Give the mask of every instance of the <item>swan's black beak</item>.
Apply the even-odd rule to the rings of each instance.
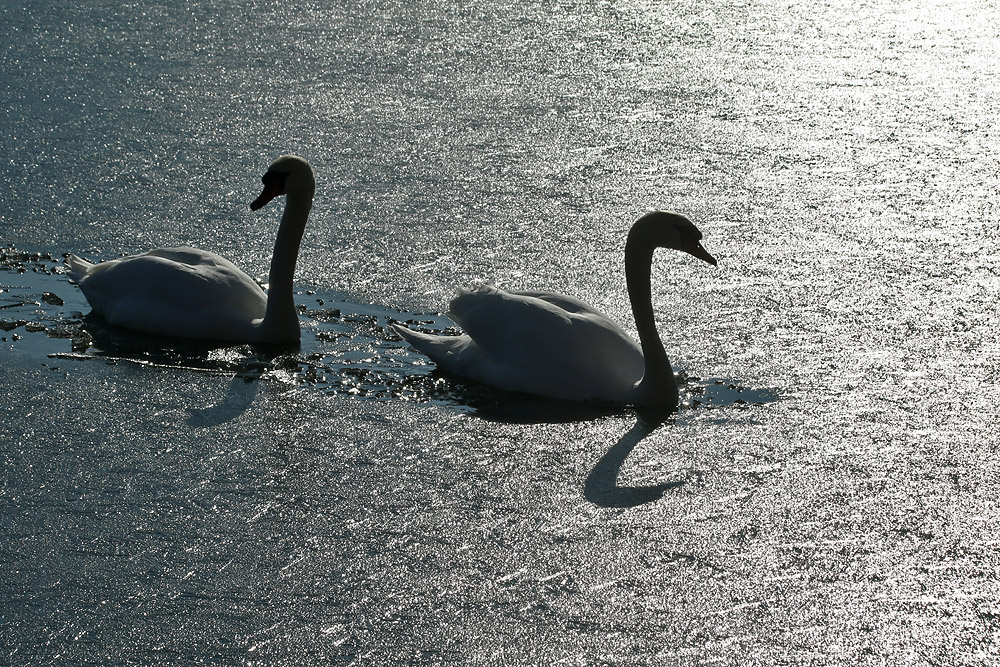
[[[261,208],[268,203],[274,198],[283,194],[282,189],[283,181],[277,180],[265,179],[265,183],[264,188],[259,197],[250,204],[250,208],[255,211]]]
[[[686,252],[714,266],[717,266],[717,260],[705,250],[699,241],[695,241],[685,245],[683,249]]]

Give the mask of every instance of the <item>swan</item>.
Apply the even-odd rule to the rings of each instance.
[[[508,292],[489,285],[461,293],[451,301],[448,315],[467,332],[460,336],[442,336],[413,331],[395,322],[392,326],[401,337],[447,372],[502,389],[559,399],[677,408],[678,390],[672,369],[656,328],[651,299],[651,267],[654,248],[663,247],[684,251],[715,266],[718,262],[701,246],[702,233],[683,215],[666,211],[653,211],[636,220],[629,231],[625,248],[625,267],[627,288],[639,338],[639,344],[608,317],[584,302],[568,296],[546,292]]]
[[[249,276],[228,260],[215,253],[190,247],[158,248],[145,253],[93,264],[71,254],[66,259],[70,278],[78,284],[94,311],[111,324],[143,332],[175,337],[246,343],[290,343],[299,341],[300,331],[292,290],[294,271],[302,235],[312,204],[315,186],[313,169],[305,159],[287,154],[273,162],[263,177],[264,191],[249,207],[256,211],[276,197],[286,195],[286,203],[272,255],[267,293]]]

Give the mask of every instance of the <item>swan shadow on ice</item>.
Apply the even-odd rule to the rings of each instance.
[[[667,491],[682,486],[687,480],[678,480],[647,486],[632,487],[618,486],[617,481],[624,461],[639,443],[675,414],[674,410],[660,409],[637,409],[637,420],[635,425],[597,461],[584,483],[584,496],[590,502],[602,507],[628,508],[652,502],[661,498]]]
[[[225,395],[216,402],[201,408],[188,408],[187,425],[201,428],[221,424],[238,417],[251,405],[259,390],[259,381],[269,369],[294,363],[299,347],[298,343],[239,345],[152,335],[108,324],[102,317],[91,313],[82,319],[83,326],[73,339],[73,352],[84,352],[86,356],[122,360],[153,368],[187,369],[216,375],[233,374]]]
[[[216,403],[200,409],[188,408],[189,415],[186,422],[188,426],[199,428],[214,426],[225,423],[234,419],[246,411],[252,403],[258,392],[259,386],[259,381],[265,369],[259,365],[236,373],[233,377],[225,395]]]
[[[586,499],[597,505],[605,507],[632,507],[658,500],[668,491],[682,486],[688,480],[679,480],[641,487],[621,487],[616,484],[623,463],[638,444],[663,424],[676,418],[680,413],[671,409],[648,408],[636,408],[635,412],[637,417],[636,424],[614,445],[597,462],[585,481],[584,492]],[[717,379],[707,381],[680,375],[684,399],[679,407],[683,413],[688,410],[738,406],[761,405],[779,400],[779,392],[773,389],[750,389],[727,380]]]

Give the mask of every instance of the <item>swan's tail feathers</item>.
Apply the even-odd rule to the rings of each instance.
[[[416,332],[414,332],[400,324],[395,322],[390,322],[390,328],[394,331],[404,340],[413,345],[415,341],[412,339],[416,336]]]
[[[391,323],[392,329],[414,348],[427,356],[439,366],[446,370],[453,371],[456,359],[455,354],[470,343],[468,336],[443,336],[414,331],[397,323]]]
[[[85,278],[95,265],[82,259],[73,254],[68,254],[66,261],[69,271],[69,276],[74,282],[79,283]]]
[[[398,323],[390,323],[390,327],[408,343],[415,348],[433,358],[430,352],[435,346],[435,340],[442,337],[412,330]]]

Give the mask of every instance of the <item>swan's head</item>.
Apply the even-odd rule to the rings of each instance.
[[[276,197],[283,195],[290,197],[304,197],[311,201],[315,188],[315,180],[312,168],[307,161],[300,157],[293,155],[286,155],[279,158],[272,163],[262,178],[264,188],[261,194],[249,207],[253,210],[258,210]]]
[[[634,223],[629,233],[629,243],[638,243],[651,248],[658,247],[674,249],[685,252],[716,266],[718,261],[701,246],[701,240],[703,236],[699,229],[687,218],[680,214],[668,211],[654,211],[647,214]]]

